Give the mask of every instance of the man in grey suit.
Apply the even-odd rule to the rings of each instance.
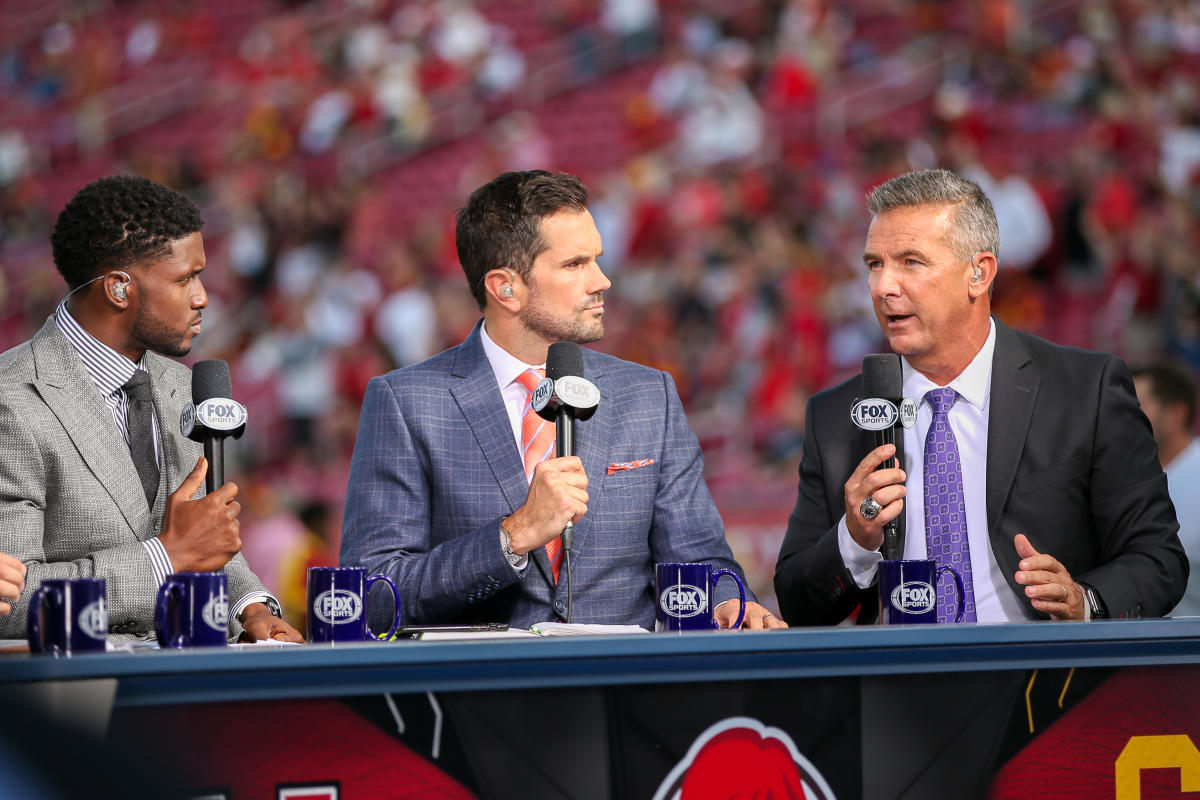
[[[0,357],[0,547],[26,564],[26,583],[35,588],[47,578],[105,577],[111,634],[151,637],[156,593],[167,573],[224,570],[229,577],[229,634],[251,640],[271,638],[300,642],[303,638],[279,616],[279,607],[240,555],[238,486],[229,482],[205,497],[202,484],[208,466],[198,444],[180,435],[180,412],[191,403],[190,370],[165,356],[184,356],[200,331],[202,312],[209,302],[200,277],[205,265],[199,209],[179,193],[141,177],[121,176],[98,180],[77,193],[59,215],[52,238],[55,263],[71,291],[36,336]],[[29,593],[22,593],[0,624],[0,637],[24,637]]]
[[[590,343],[603,336],[604,293],[611,285],[597,262],[603,250],[582,183],[573,176],[534,171],[507,173],[476,190],[457,218],[458,256],[484,318],[463,343],[424,362],[371,380],[366,394],[349,482],[340,561],[392,576],[401,590],[407,623],[506,622],[518,627],[566,619],[566,574],[556,542],[568,520],[574,523],[572,622],[654,625],[654,563],[705,561],[740,572],[725,541],[722,523],[703,479],[701,454],[670,375],[585,349],[584,376],[599,388],[602,399],[594,416],[576,426],[575,456],[555,458],[532,422],[526,448],[527,376],[544,364],[551,342]],[[717,594],[716,618],[724,628],[735,622],[740,603],[723,580]],[[782,622],[757,603],[747,602],[744,628],[783,627]]]
[[[861,375],[813,397],[809,404],[797,502],[780,552],[775,583],[783,615],[792,624],[835,624],[859,606],[858,623],[874,621],[878,613],[877,575],[886,522],[903,518],[906,533],[892,558],[932,559],[958,568],[967,587],[966,621],[1074,620],[1165,615],[1179,599],[1187,582],[1188,564],[1176,533],[1178,527],[1146,417],[1140,412],[1128,368],[1115,356],[1059,346],[1011,329],[990,317],[990,293],[997,273],[998,229],[991,203],[977,185],[945,170],[929,170],[896,177],[869,193],[868,206],[873,215],[863,256],[876,315],[893,350],[902,356],[903,395],[917,401],[916,422],[898,435],[900,464],[876,469],[897,455],[896,445],[874,446],[870,433],[851,426],[850,407],[865,396]]]

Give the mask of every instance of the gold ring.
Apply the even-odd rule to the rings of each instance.
[[[1068,600],[1069,594],[1069,590],[1066,585],[1060,584],[1063,591],[1062,596],[1059,602],[1064,602]]]

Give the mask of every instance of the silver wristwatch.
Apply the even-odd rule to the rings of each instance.
[[[1083,590],[1085,603],[1087,604],[1089,613],[1091,619],[1106,619],[1109,615],[1107,608],[1103,600],[1095,589],[1090,585],[1083,583],[1078,584]]]
[[[511,566],[517,568],[524,562],[525,557],[514,552],[511,546],[511,537],[501,524],[499,528],[502,548],[506,559]]]

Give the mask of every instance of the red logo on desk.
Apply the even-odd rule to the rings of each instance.
[[[684,758],[666,777],[655,794],[653,800],[707,800],[719,798],[794,798],[798,800],[835,800],[833,792],[821,774],[799,751],[787,733],[748,717],[730,717],[711,726],[699,735]]]

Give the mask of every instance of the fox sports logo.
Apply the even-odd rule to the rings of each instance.
[[[667,587],[660,596],[660,604],[662,608],[668,615],[679,618],[693,617],[704,612],[707,607],[707,595],[701,588],[684,584],[678,584]]]
[[[924,582],[910,581],[897,586],[891,593],[891,602],[894,608],[905,613],[925,613],[936,607],[936,595],[932,585]]]
[[[358,594],[345,590],[331,589],[318,595],[313,605],[313,612],[317,619],[326,624],[342,624],[352,622],[358,619],[362,613],[362,601]]]
[[[852,409],[851,413],[852,421],[858,428],[868,430],[883,430],[893,426],[898,419],[899,413],[895,405],[886,399],[876,398],[869,398],[857,402]]]
[[[97,599],[83,608],[78,617],[78,626],[88,637],[103,641],[106,637],[108,626],[105,604],[103,599]]]
[[[202,609],[202,617],[206,625],[216,630],[224,631],[228,623],[228,606],[227,599],[223,596],[212,596]]]

